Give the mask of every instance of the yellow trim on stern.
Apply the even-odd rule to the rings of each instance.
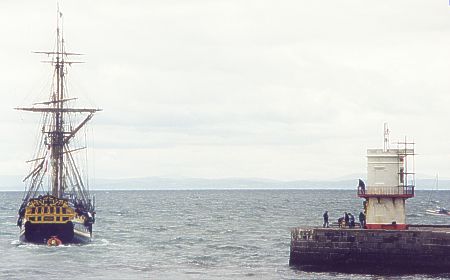
[[[57,197],[46,196],[42,198],[31,199],[25,209],[25,220],[32,223],[43,224],[55,223],[62,224],[66,223],[72,220],[77,216],[74,210],[69,206],[67,201],[62,199],[58,199]]]

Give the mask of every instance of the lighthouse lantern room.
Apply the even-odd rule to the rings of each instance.
[[[414,197],[415,174],[414,173],[414,143],[406,141],[397,143],[397,148],[389,148],[389,132],[386,122],[384,128],[384,149],[367,149],[367,183],[358,185],[358,196],[365,199],[364,204],[364,209],[366,216],[366,228],[371,229],[407,229],[405,203],[408,198]]]

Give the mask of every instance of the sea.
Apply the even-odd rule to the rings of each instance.
[[[85,245],[65,245],[57,247],[23,244],[18,241],[18,229],[16,225],[17,210],[21,202],[22,192],[0,192],[0,279],[450,279],[450,274],[410,274],[394,275],[372,274],[351,274],[332,272],[308,272],[289,266],[290,229],[299,226],[321,226],[323,212],[328,209],[331,222],[338,219],[346,211],[357,215],[362,209],[362,200],[357,197],[354,190],[155,190],[151,191],[96,191],[97,212],[93,242]],[[407,221],[413,224],[450,224],[450,217],[426,215],[425,210],[433,208],[435,204],[450,206],[450,191],[416,191],[416,197],[407,201]]]

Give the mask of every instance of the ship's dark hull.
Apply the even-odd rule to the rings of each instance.
[[[91,241],[91,236],[88,228],[81,224],[75,224],[70,221],[64,224],[53,223],[41,224],[35,224],[28,221],[24,224],[20,234],[20,241],[22,242],[40,244],[47,244],[47,240],[53,236],[55,236],[62,241],[62,244],[79,243],[87,243]]]

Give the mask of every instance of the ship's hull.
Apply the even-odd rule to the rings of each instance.
[[[19,238],[21,242],[39,244],[47,244],[48,239],[55,236],[62,241],[62,244],[87,243],[91,241],[91,236],[90,229],[86,226],[82,224],[76,223],[68,222],[64,224],[53,223],[39,224],[35,224],[28,221],[21,228],[20,234],[20,238]]]
[[[68,199],[61,199],[51,195],[46,195],[30,199],[27,203],[22,206],[19,215],[18,225],[20,229],[20,241],[25,242],[39,244],[47,244],[48,240],[52,238],[58,239],[62,244],[79,243],[86,243],[91,241],[92,233],[92,226],[94,222],[94,213],[86,211],[78,204],[74,202],[74,206],[69,205]]]

